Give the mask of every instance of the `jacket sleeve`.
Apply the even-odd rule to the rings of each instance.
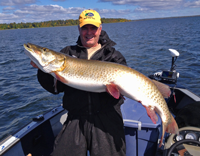
[[[39,82],[41,86],[49,92],[53,94],[58,94],[59,92],[63,92],[64,90],[65,85],[59,81],[57,81],[56,86],[57,86],[55,90],[55,88],[54,77],[51,75],[47,73],[45,73],[39,69],[38,70],[37,77]]]
[[[113,56],[113,60],[117,63],[124,65],[128,66],[127,65],[127,64],[126,60],[122,54],[118,51],[115,51]]]
[[[118,63],[124,65],[128,66],[127,65],[127,63],[125,58],[124,57],[119,51],[115,50],[115,48],[111,47],[109,48],[111,48],[110,51],[112,51],[112,54],[110,59],[108,60],[111,62]]]

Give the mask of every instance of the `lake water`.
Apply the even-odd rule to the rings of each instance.
[[[25,55],[24,51],[23,44],[29,42],[58,51],[60,51],[64,46],[75,44],[78,36],[78,30],[77,26],[71,26],[67,27],[60,27],[44,28],[26,29],[8,30],[0,31],[0,120],[0,140],[17,130],[27,123],[31,121],[31,118],[41,114],[54,107],[62,103],[62,94],[58,95],[53,95],[44,90],[37,81],[37,70],[30,65],[30,59]],[[177,67],[176,68],[180,75],[177,83],[184,86],[199,96],[200,96],[200,17],[190,17],[186,18],[181,18],[165,19],[138,21],[125,23],[103,24],[103,30],[106,30],[111,39],[118,44],[114,47],[124,55],[127,60],[129,66],[141,72],[146,75],[150,75],[160,69],[170,69],[171,65],[171,58],[169,50],[171,48],[180,51],[180,56],[176,62]]]

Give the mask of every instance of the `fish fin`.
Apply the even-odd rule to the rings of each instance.
[[[150,107],[146,106],[144,106],[146,109],[148,115],[154,124],[156,124],[158,120],[158,116],[156,115],[155,110]]]
[[[171,94],[171,90],[170,90],[169,86],[155,80],[151,80],[155,85],[161,93],[164,98],[169,98]]]
[[[166,128],[166,124],[164,123],[162,123],[162,134],[159,145],[159,149],[162,145],[164,136]]]
[[[175,92],[173,92],[174,100],[175,104],[176,103],[176,99]]]
[[[62,83],[67,84],[68,82],[65,78],[58,74],[58,72],[53,72],[55,75],[57,80],[61,81]]]
[[[118,87],[113,83],[109,83],[111,84],[107,84],[106,87],[106,91],[115,98],[118,99],[119,99],[120,95],[120,93]]]
[[[126,100],[124,96],[121,94],[120,97],[124,100]]]
[[[175,134],[179,134],[179,132],[177,124],[173,116],[171,114],[171,121],[168,125],[166,129],[166,132]]]

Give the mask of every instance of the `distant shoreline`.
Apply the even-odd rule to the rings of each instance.
[[[78,25],[78,20],[68,19],[70,20],[62,20],[44,21],[40,22],[26,23],[20,22],[22,23],[13,23],[5,24],[0,24],[0,30],[7,30],[16,29],[39,28],[56,27],[67,26],[71,26]],[[120,18],[102,18],[102,24],[109,23],[115,23],[128,22],[141,21],[150,20],[167,19],[179,18],[196,17],[200,17],[200,15],[195,15],[191,16],[183,16],[169,17],[155,18],[151,18],[139,19],[131,20]]]
[[[78,25],[79,22],[77,18],[77,20],[70,19],[68,20],[55,20],[47,21],[28,23],[22,23],[24,22],[18,23],[14,23],[16,22],[7,24],[6,23],[2,24],[0,24],[0,30],[5,30],[16,29],[33,28],[37,28],[52,27],[67,26],[71,26]],[[120,18],[102,18],[102,23],[113,23],[126,22],[130,22],[131,20],[124,19]]]
[[[191,16],[181,16],[169,17],[155,18],[148,18],[142,19],[130,20],[133,21],[137,21],[150,20],[164,19],[178,18],[182,18],[191,17],[200,17],[200,15],[195,15]]]

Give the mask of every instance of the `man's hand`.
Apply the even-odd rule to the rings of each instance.
[[[35,68],[39,69],[37,65],[32,61],[29,63]]]

